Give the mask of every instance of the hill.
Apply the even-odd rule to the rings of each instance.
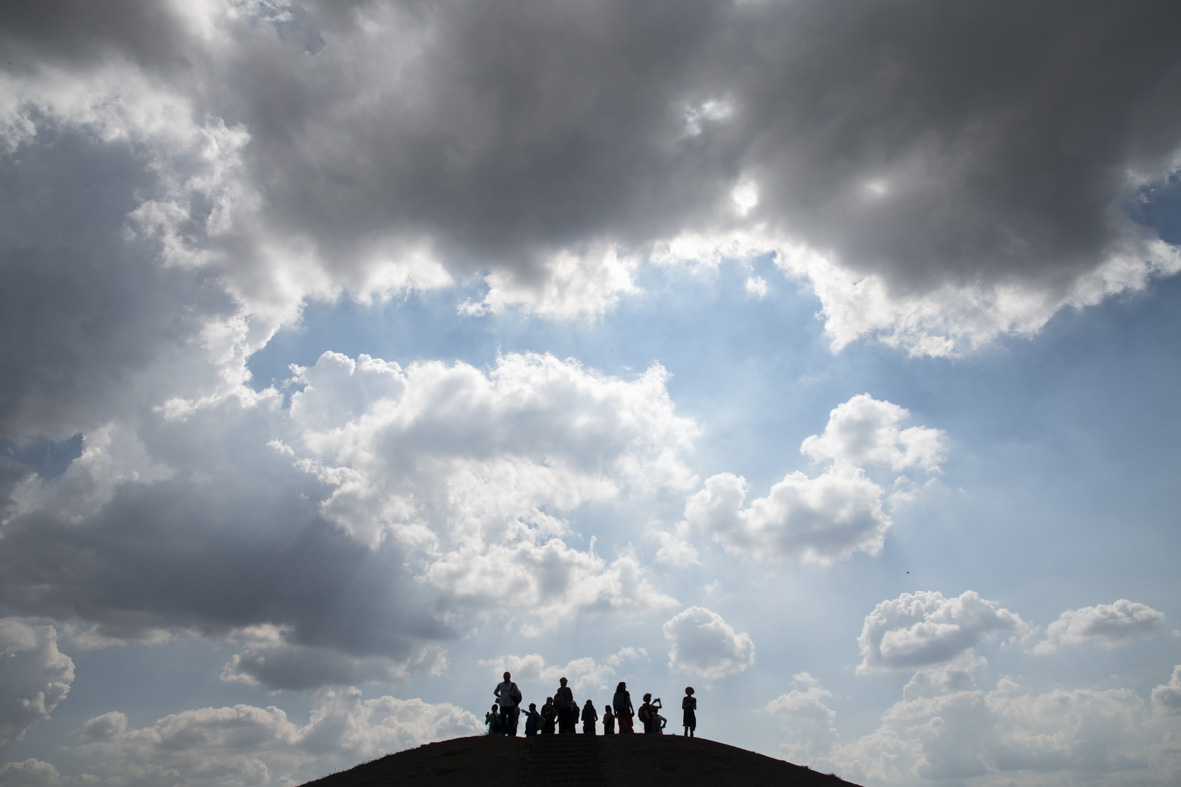
[[[716,787],[721,784],[776,785],[783,787],[857,787],[832,775],[827,775],[777,759],[706,739],[635,734],[628,736],[599,736],[565,735],[509,738],[488,736],[462,738],[430,744],[388,756],[309,783],[305,787],[371,787],[391,785],[421,785],[425,787],[465,787],[486,782],[515,785],[595,785],[599,787],[641,784],[671,784],[680,787]]]

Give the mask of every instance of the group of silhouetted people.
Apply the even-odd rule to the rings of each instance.
[[[566,678],[562,677],[553,697],[548,697],[539,711],[535,703],[530,703],[525,714],[525,735],[575,734],[579,719],[582,723],[583,734],[596,735],[596,725],[600,718],[592,700],[588,699],[580,709]],[[611,701],[605,705],[602,718],[605,735],[614,735],[618,724],[620,735],[634,732],[633,717],[639,719],[645,734],[662,734],[668,720],[659,713],[663,707],[661,699],[652,697],[651,692],[643,695],[644,702],[636,712],[625,682],[620,681]],[[506,670],[503,681],[493,690],[497,700],[485,718],[489,733],[494,735],[517,736],[522,694]],[[695,737],[697,701],[692,687],[686,687],[682,705],[685,736]]]

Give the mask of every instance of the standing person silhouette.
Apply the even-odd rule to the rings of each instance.
[[[560,686],[554,696],[554,703],[557,713],[559,734],[572,734],[576,732],[576,728],[578,713],[572,691],[568,686],[567,678],[563,677],[560,680]]]
[[[536,707],[536,703],[530,703],[529,708],[525,713],[526,717],[525,732],[526,737],[531,737],[538,734],[541,722],[541,717]]]
[[[683,722],[685,730],[686,737],[695,737],[696,718],[695,713],[697,705],[697,701],[694,695],[694,689],[691,687],[686,687],[685,692],[686,696],[682,699],[683,717]]]
[[[612,703],[614,714],[619,723],[619,734],[629,734],[633,732],[633,724],[632,719],[634,712],[630,695],[624,681],[620,681],[615,692]]]
[[[503,680],[493,691],[498,700],[501,718],[500,731],[507,736],[516,736],[520,709],[519,704],[523,697],[518,687],[511,679],[511,675],[507,670],[503,675]]]
[[[594,735],[596,734],[595,726],[598,719],[598,714],[593,704],[592,700],[588,698],[581,711],[581,717],[583,724],[583,734]]]
[[[604,726],[604,735],[615,735],[615,717],[613,713],[612,707],[610,702],[605,704],[604,712],[602,718]]]
[[[556,717],[553,698],[548,696],[540,712],[542,723],[541,735],[547,735],[554,734]]]

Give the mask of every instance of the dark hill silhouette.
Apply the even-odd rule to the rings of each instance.
[[[582,785],[601,787],[642,784],[668,784],[680,787],[716,787],[732,783],[746,786],[775,785],[779,787],[857,787],[832,775],[827,775],[777,759],[706,739],[635,734],[628,736],[563,735],[509,738],[494,736],[469,737],[429,744],[385,757],[309,783],[303,787],[369,787],[392,785],[421,785],[425,787],[471,787],[476,784],[491,783],[529,787],[534,784],[555,787]]]

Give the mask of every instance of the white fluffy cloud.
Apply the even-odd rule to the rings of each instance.
[[[1093,643],[1109,648],[1122,646],[1151,635],[1165,619],[1162,613],[1143,604],[1122,599],[1110,604],[1104,604],[1063,612],[1058,619],[1048,626],[1046,639],[1035,646],[1033,653],[1048,654],[1055,652],[1060,646]]]
[[[659,561],[672,565],[694,565],[698,556],[687,537],[708,535],[732,551],[768,559],[798,558],[826,566],[858,552],[878,554],[891,523],[885,492],[868,474],[884,470],[889,475],[915,470],[925,473],[937,473],[946,450],[946,434],[941,430],[918,426],[902,429],[899,424],[910,415],[905,409],[862,393],[833,409],[824,432],[804,439],[800,452],[828,466],[818,475],[810,477],[801,472],[791,473],[771,488],[768,495],[745,505],[748,489],[746,479],[727,472],[707,478],[703,489],[690,496],[676,534],[660,534]],[[906,474],[893,476],[896,489],[913,484]]]
[[[937,472],[946,452],[946,435],[942,430],[918,426],[901,429],[900,424],[909,417],[909,410],[889,402],[876,400],[868,394],[859,394],[832,410],[823,434],[809,437],[803,441],[800,452],[816,461],[831,461],[837,466],[849,465],[855,467],[882,466],[898,473],[916,466],[928,472]]]
[[[669,667],[708,679],[719,679],[739,673],[753,665],[755,657],[755,646],[749,634],[736,632],[720,615],[702,607],[689,607],[663,624],[663,632],[666,639],[670,640]]]
[[[623,489],[684,488],[695,480],[683,460],[699,430],[691,420],[677,416],[666,388],[667,372],[656,365],[632,381],[603,376],[548,355],[512,354],[499,357],[494,368],[485,372],[464,364],[417,363],[405,368],[363,356],[357,360],[326,352],[313,367],[299,371],[305,390],[292,396],[291,417],[299,438],[293,453],[311,472],[334,489],[324,513],[357,539],[373,547],[389,534],[413,545],[424,539],[439,539],[423,546],[443,548],[466,542],[516,540],[523,528],[563,529],[541,511],[574,509],[585,501],[614,498]],[[428,535],[423,527],[439,509],[447,510],[451,533],[434,526]]]
[[[966,591],[957,597],[947,598],[935,591],[921,591],[914,593],[904,593],[896,599],[881,602],[866,618],[858,641],[862,658],[858,672],[912,670],[948,662],[985,641],[999,635],[1025,633],[1029,627],[1018,615],[990,601],[983,599],[974,591]]]
[[[1152,699],[1155,705],[1172,714],[1181,714],[1181,665],[1176,665],[1169,683],[1156,686],[1152,693]]]
[[[0,658],[3,664],[3,679],[0,683],[0,746],[22,738],[30,727],[49,718],[53,710],[67,695],[75,677],[73,661],[57,649],[57,631],[55,627],[11,617],[0,619]]]
[[[124,713],[113,711],[93,718],[82,724],[82,742],[72,750],[88,762],[87,773],[134,786],[179,782],[196,785],[253,785],[326,775],[331,770],[433,741],[480,733],[483,727],[473,715],[454,706],[386,696],[365,700],[356,688],[318,691],[306,725],[294,724],[282,709],[272,706],[265,708],[244,705],[190,710],[167,716],[144,728],[131,728]]]
[[[815,763],[827,760],[835,747],[839,745],[840,737],[835,725],[836,713],[825,703],[833,697],[831,692],[823,688],[817,680],[807,673],[798,673],[793,678],[794,689],[769,702],[763,709],[777,720],[782,728],[785,742],[780,749],[789,761],[797,763]]]
[[[1117,785],[1170,784],[1181,774],[1181,760],[1172,742],[1174,726],[1147,713],[1145,701],[1129,689],[1057,689],[1042,693],[1031,692],[1005,676],[992,691],[956,688],[909,697],[897,703],[882,716],[880,726],[870,734],[845,744],[837,732],[831,694],[807,675],[796,677],[797,688],[765,706],[784,725],[785,741],[780,748],[785,756],[818,769],[833,770],[845,779],[868,784],[899,785],[963,783],[991,787],[1046,784]]]
[[[613,690],[619,668],[631,662],[646,662],[650,661],[646,649],[631,647],[625,647],[599,661],[591,657],[580,657],[561,665],[549,665],[542,655],[535,653],[524,656],[504,656],[497,659],[488,659],[480,661],[498,680],[502,671],[509,671],[524,693],[526,706],[531,700],[540,706],[544,697],[552,694],[558,688],[560,679],[565,677],[576,698],[588,696],[591,691],[608,691]],[[536,698],[530,695],[531,690],[539,692]]]
[[[861,551],[876,554],[882,547],[884,536],[891,523],[882,506],[882,489],[858,470],[827,472],[812,479],[796,471],[773,486],[767,496],[753,501],[745,509],[746,479],[730,474],[719,474],[706,479],[705,488],[691,497],[686,505],[684,522],[690,533],[708,534],[732,551],[773,559],[799,557],[806,561],[827,565]]]

